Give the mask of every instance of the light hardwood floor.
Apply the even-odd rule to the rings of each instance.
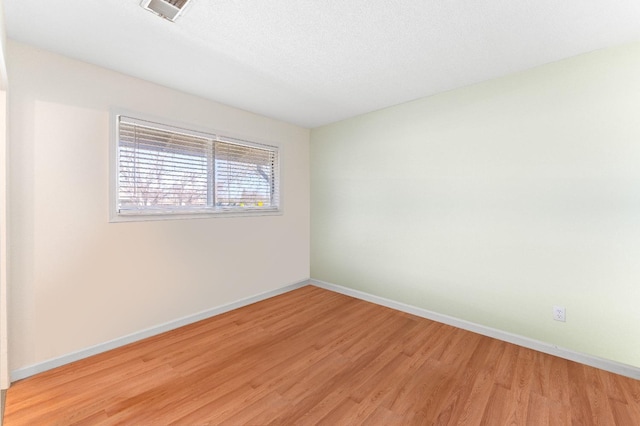
[[[130,425],[270,424],[383,425],[435,424],[440,425],[640,425],[640,381],[627,378],[310,286],[16,382],[7,393],[5,425],[125,424]]]

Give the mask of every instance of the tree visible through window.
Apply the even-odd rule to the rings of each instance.
[[[278,210],[278,148],[216,135],[186,130],[123,116],[118,116],[118,182],[117,209],[119,214],[136,213],[210,213],[230,211],[253,211]]]

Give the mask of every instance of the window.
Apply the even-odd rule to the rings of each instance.
[[[152,122],[122,115],[117,115],[117,168],[116,211],[118,215],[179,215],[238,212],[243,213],[279,212],[279,183],[278,148],[213,134],[199,132]]]

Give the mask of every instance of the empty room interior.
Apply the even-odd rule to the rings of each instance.
[[[76,424],[238,424],[640,425],[640,1],[541,1],[349,0],[242,2],[223,0],[0,0],[0,381],[5,425]]]

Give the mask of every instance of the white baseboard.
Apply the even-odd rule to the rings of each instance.
[[[71,353],[32,365],[15,370],[11,372],[11,381],[15,381],[76,361],[113,349],[168,331],[217,315],[242,307],[279,295],[291,291],[309,284],[311,282],[307,279],[302,281],[273,290],[249,297],[175,320],[96,345]]]
[[[360,291],[314,279],[309,279],[236,301],[153,327],[36,364],[18,369],[11,372],[11,380],[15,381],[116,348],[220,314],[270,298],[296,289],[309,284],[322,288],[425,318],[514,344],[625,376],[640,380],[640,368],[581,353],[544,342],[463,320]]]
[[[360,291],[310,278],[309,283],[321,288],[350,296],[359,299],[432,320],[517,345],[587,365],[635,379],[640,380],[640,368],[578,352],[551,344],[471,322],[431,311]]]

